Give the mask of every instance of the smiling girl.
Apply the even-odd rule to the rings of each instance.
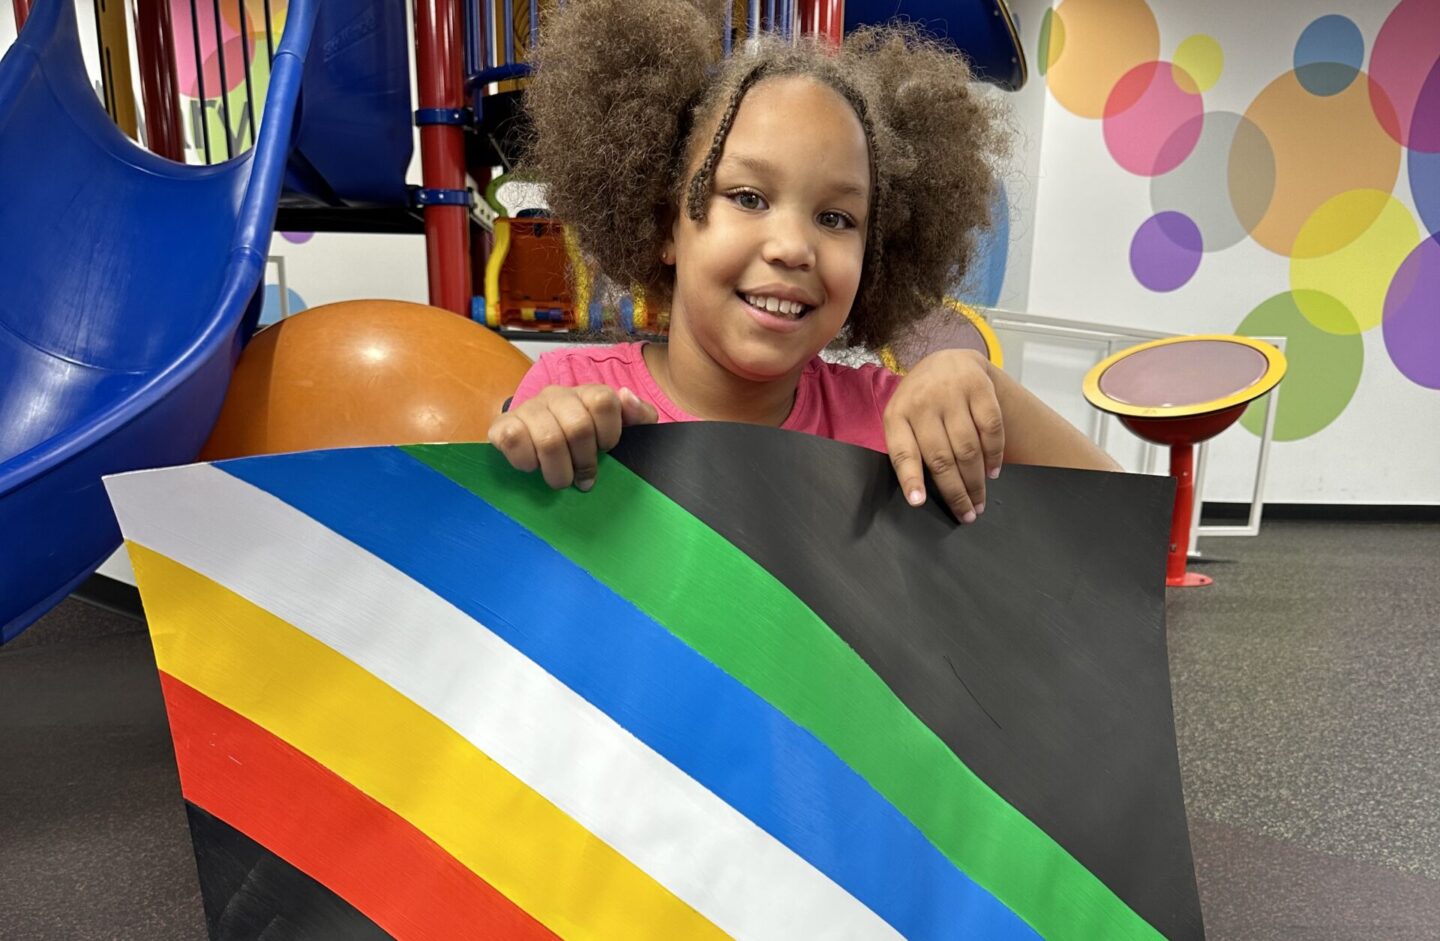
[[[526,103],[535,128],[530,170],[548,183],[550,205],[574,230],[585,253],[617,283],[640,285],[652,303],[669,310],[669,343],[561,350],[541,356],[488,436],[519,470],[540,470],[551,487],[592,487],[599,452],[615,446],[625,425],[659,421],[722,420],[779,426],[885,451],[911,504],[925,502],[927,468],[943,501],[961,522],[973,522],[984,510],[986,480],[998,476],[1003,461],[1110,469],[1115,462],[1041,402],[973,351],[931,353],[902,378],[878,366],[849,367],[825,362],[818,353],[838,337],[848,346],[876,350],[939,306],[948,288],[963,277],[989,214],[1004,137],[995,105],[977,94],[964,58],[906,26],[860,30],[836,50],[817,41],[764,38],[722,60],[719,21],[683,0],[572,0],[546,23]]]

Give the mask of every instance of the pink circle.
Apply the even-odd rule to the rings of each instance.
[[[237,37],[227,40],[223,48],[222,56],[217,56],[212,52],[204,61],[204,85],[206,97],[211,99],[218,98],[221,93],[221,59],[223,55],[224,77],[224,92],[228,93],[243,85],[246,74],[247,55],[251,65],[252,81],[254,76],[254,62],[257,55],[257,43],[262,65],[264,64],[265,48],[265,38],[263,33],[258,36]]]
[[[1440,236],[1432,235],[1415,248],[1398,269],[1388,289],[1384,308],[1383,333],[1387,351],[1399,371],[1412,381],[1427,388],[1440,389],[1440,294]]]
[[[1398,142],[1413,149],[1431,153],[1440,152],[1440,114],[1421,106],[1422,91],[1440,56],[1440,0],[1401,0],[1390,13],[1378,34],[1372,48],[1370,67],[1371,92],[1377,118],[1387,133]]]
[[[176,46],[176,63],[178,91],[188,97],[200,97],[196,74],[195,33],[198,27],[200,61],[204,62],[205,96],[211,98],[217,97],[218,68],[210,64],[214,58],[216,41],[214,5],[210,3],[196,3],[196,18],[192,24],[189,0],[171,0],[171,15]],[[233,40],[238,47],[238,34],[222,14],[221,21],[221,38],[227,45],[226,67],[229,80],[231,55],[228,50]],[[237,65],[243,70],[243,63],[236,58]]]
[[[1116,84],[1107,99],[1103,121],[1104,138],[1111,155],[1122,168],[1140,176],[1156,176],[1175,169],[1190,153],[1199,139],[1203,121],[1203,101],[1194,81],[1185,73],[1168,62],[1152,61],[1130,70]]]
[[[304,244],[313,238],[314,232],[285,232],[283,231],[279,233],[285,240],[294,244]]]

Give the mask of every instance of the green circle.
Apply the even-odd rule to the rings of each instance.
[[[1250,337],[1284,337],[1288,369],[1281,384],[1274,433],[1275,441],[1291,441],[1307,437],[1325,428],[1345,410],[1356,390],[1363,370],[1364,348],[1357,326],[1352,332],[1338,333],[1320,329],[1299,309],[1302,301],[1307,310],[1324,310],[1326,326],[1338,326],[1343,318],[1354,324],[1353,315],[1337,300],[1320,292],[1304,290],[1279,294],[1261,303],[1245,317],[1235,332]],[[1264,400],[1253,403],[1240,420],[1242,425],[1257,436],[1263,432]]]
[[[1057,56],[1060,51],[1060,46],[1063,41],[1063,32],[1056,20],[1053,8],[1047,8],[1043,15],[1037,47],[1037,54],[1036,58],[1039,74],[1043,77],[1048,70],[1052,59],[1051,42],[1057,44],[1053,52]]]

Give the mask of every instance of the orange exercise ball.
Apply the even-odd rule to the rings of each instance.
[[[249,455],[352,446],[484,440],[488,427],[533,362],[527,356],[489,328],[444,310],[419,304],[386,300],[358,300],[311,308],[258,332],[240,356],[216,425],[199,458],[204,461]]]

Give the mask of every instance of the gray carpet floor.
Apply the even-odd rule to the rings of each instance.
[[[1194,566],[1218,580],[1208,588],[1169,591],[1169,646],[1179,749],[1208,936],[1232,939],[1440,939],[1440,524],[1269,522],[1254,539],[1211,540],[1200,548],[1235,561]]]
[[[1215,586],[1169,592],[1169,633],[1178,738],[1198,876],[1209,938],[1222,940],[1440,939],[1440,525],[1268,522],[1259,538],[1203,542],[1201,549],[1227,558],[1196,566],[1217,578]],[[0,652],[0,939],[203,940],[205,932],[196,876],[153,661],[143,625],[71,599]]]

